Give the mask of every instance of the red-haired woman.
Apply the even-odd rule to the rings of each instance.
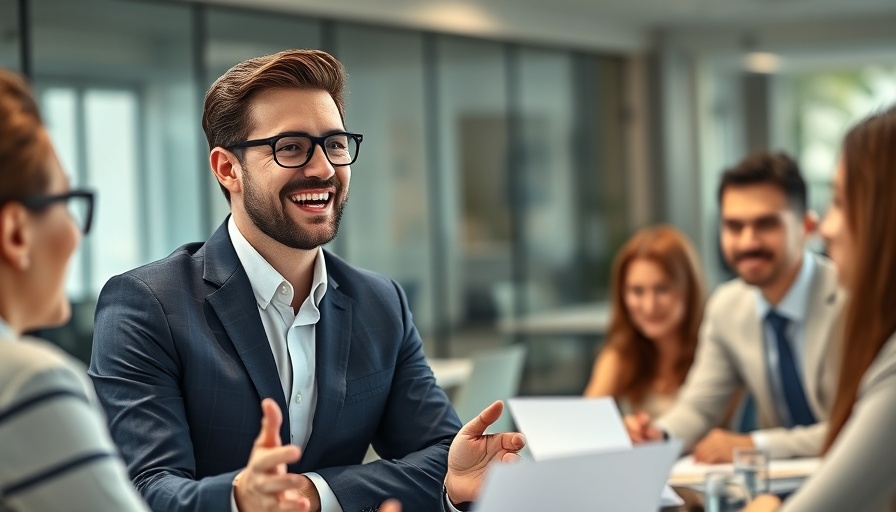
[[[669,226],[657,226],[640,230],[624,245],[615,258],[612,277],[612,317],[606,345],[596,360],[590,381],[584,393],[586,397],[613,396],[617,400],[624,414],[645,410],[651,417],[659,416],[672,405],[693,361],[704,304],[704,290],[700,277],[699,264],[692,245],[681,232]]]

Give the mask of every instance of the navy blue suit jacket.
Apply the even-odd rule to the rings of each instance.
[[[249,280],[232,246],[225,223],[204,243],[186,244],[166,258],[110,279],[100,294],[96,316],[94,342],[89,373],[108,416],[112,436],[122,452],[135,485],[154,510],[169,512],[190,510],[229,511],[232,479],[245,466],[260,427],[262,398],[273,397],[286,414],[287,404]],[[345,512],[373,510],[387,497],[397,497],[410,512],[440,510],[440,492],[446,471],[447,449],[461,424],[428,366],[402,290],[392,280],[355,268],[325,251],[329,285],[320,307],[321,317],[316,330],[316,372],[318,400],[310,438],[299,462],[288,469],[293,472],[317,472],[328,482]],[[384,460],[360,466],[370,443]],[[281,439],[290,440],[288,420],[283,422]]]

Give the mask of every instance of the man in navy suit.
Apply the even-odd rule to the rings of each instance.
[[[205,243],[186,244],[164,259],[112,278],[99,296],[90,373],[109,418],[113,438],[120,447],[136,486],[155,511],[240,510],[373,511],[387,497],[399,498],[407,511],[424,512],[444,507],[448,449],[461,424],[427,364],[403,291],[391,279],[353,267],[320,247],[335,238],[362,138],[344,127],[343,68],[333,57],[321,51],[297,50],[254,59],[236,65],[215,82],[206,95],[203,124],[210,148],[209,164],[231,206],[231,215]],[[481,479],[482,460],[507,458],[508,450],[488,449],[484,437],[457,452],[467,454],[447,484],[453,503],[473,501]],[[257,436],[265,397],[265,419],[276,402],[283,414],[278,436]],[[361,466],[367,447],[372,444],[382,460]]]

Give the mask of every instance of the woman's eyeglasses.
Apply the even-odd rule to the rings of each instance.
[[[33,211],[40,211],[45,209],[55,203],[61,202],[65,202],[70,214],[84,235],[89,233],[91,227],[94,207],[95,195],[93,191],[80,189],[61,194],[32,196],[24,199],[17,200],[26,208]]]

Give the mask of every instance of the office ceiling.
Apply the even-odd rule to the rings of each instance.
[[[840,25],[849,24],[851,32],[861,34],[866,23],[875,24],[873,32],[890,34],[896,26],[896,0],[332,0],[325,2],[318,0],[180,0],[187,2],[202,2],[356,21],[492,38],[561,44],[565,46],[627,51],[648,47],[656,30],[669,30],[687,33],[689,29],[723,31],[728,27],[752,31],[775,27],[786,33],[788,24],[801,24],[800,32],[816,30],[815,38],[837,40]],[[893,41],[887,36],[886,46]]]
[[[896,14],[896,0],[470,0],[474,3],[486,5],[493,4],[509,7],[513,5],[524,5],[543,10],[547,14],[559,12],[606,21],[611,20],[646,28],[690,26],[820,21],[850,18],[862,18]]]
[[[834,20],[846,18],[861,18],[896,14],[896,0],[342,0],[327,2],[312,0],[224,0],[225,3],[253,6],[262,5],[287,11],[301,11],[324,12],[329,9],[345,12],[357,6],[362,13],[376,8],[385,15],[390,11],[401,17],[403,10],[437,12],[470,12],[480,9],[490,12],[505,12],[522,9],[548,17],[580,17],[600,24],[621,23],[631,28],[644,29],[685,26],[706,26],[764,22],[768,23]]]

